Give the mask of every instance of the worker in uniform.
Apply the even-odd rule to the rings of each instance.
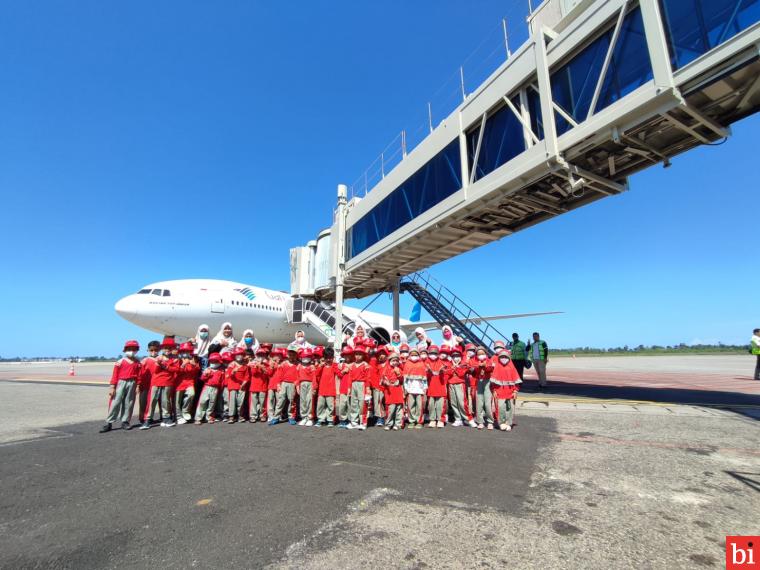
[[[442,428],[445,426],[444,419],[444,402],[446,394],[445,373],[446,366],[444,362],[439,359],[440,354],[438,346],[431,344],[428,348],[428,359],[426,365],[428,388],[427,386],[428,416],[429,419],[428,428]]]
[[[201,425],[204,420],[211,424],[218,420],[215,413],[219,390],[222,388],[225,371],[220,353],[211,353],[208,358],[209,366],[205,369],[201,375],[202,388],[200,394],[196,416],[195,425]]]
[[[271,369],[268,362],[268,350],[261,344],[255,353],[255,358],[250,361],[248,365],[249,369],[249,418],[251,423],[263,421],[266,415],[265,406],[269,378],[271,373]]]
[[[387,430],[398,430],[403,428],[404,406],[404,392],[403,381],[404,379],[399,355],[394,351],[390,357],[387,364],[382,370],[380,383],[384,390],[385,394],[385,402],[387,409],[386,419],[384,429]]]
[[[518,373],[521,380],[524,380],[524,374],[526,355],[526,344],[520,340],[518,333],[514,332],[512,335],[511,356],[511,361]]]
[[[493,369],[490,375],[491,391],[493,395],[496,406],[496,417],[499,427],[503,431],[510,431],[513,425],[514,403],[519,384],[522,382],[516,369],[512,363],[510,358],[505,350],[493,357]]]
[[[301,419],[298,425],[309,427],[314,425],[313,409],[312,408],[314,389],[316,382],[316,368],[312,361],[313,359],[313,349],[306,348],[299,350],[298,354],[300,362],[297,368],[297,373],[296,392],[298,396],[300,404],[300,415]]]
[[[493,365],[491,361],[488,357],[486,351],[483,347],[479,347],[476,352],[476,361],[474,374],[477,379],[476,392],[475,412],[477,417],[477,428],[482,430],[485,426],[488,430],[493,430],[493,425],[494,421],[493,417],[491,384],[490,380],[493,369]]]
[[[333,427],[335,418],[336,378],[339,372],[339,366],[334,360],[334,349],[329,347],[323,350],[323,360],[318,368],[316,376],[316,383],[317,403],[316,412],[317,416],[315,426],[324,426]]]
[[[538,378],[539,390],[543,392],[547,385],[546,366],[548,363],[549,350],[546,342],[541,339],[538,332],[534,332],[532,342],[527,345],[526,350],[529,359],[535,369]]]
[[[181,361],[177,379],[175,411],[177,415],[177,423],[181,425],[193,420],[193,411],[195,396],[195,383],[200,371],[200,366],[196,364],[193,358],[194,347],[190,342],[180,344],[179,352]]]
[[[139,343],[134,340],[129,340],[124,344],[123,352],[124,356],[115,363],[110,383],[109,398],[110,404],[106,424],[101,428],[100,433],[111,431],[113,423],[120,419],[122,429],[131,430],[130,422],[134,406],[138,380],[140,379],[141,364],[137,356],[139,349]]]
[[[751,345],[750,349],[751,353],[756,356],[756,365],[754,375],[754,380],[760,380],[760,328],[753,329],[753,334],[751,338]]]
[[[250,380],[250,370],[245,360],[245,350],[242,346],[238,346],[233,350],[232,355],[234,359],[228,366],[226,372],[226,383],[228,407],[228,423],[233,424],[237,421],[244,422],[245,420],[243,412],[245,398]]]

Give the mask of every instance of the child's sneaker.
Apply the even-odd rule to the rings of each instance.
[[[445,427],[445,423],[442,421],[438,421],[437,423],[437,427],[440,428],[441,428]]]
[[[363,424],[359,424],[356,429],[363,430],[361,431],[366,430],[367,426]]]
[[[132,427],[129,422],[122,422],[121,429],[128,431],[132,429]]]
[[[484,429],[484,424],[477,424],[477,429],[480,430]]]
[[[147,430],[151,428],[151,425],[149,421],[144,421],[146,422],[143,422],[139,429],[142,430]]]
[[[489,430],[493,430],[494,428],[493,424],[489,423],[487,426],[488,431]]]
[[[432,428],[436,427],[436,422],[432,420],[430,420],[427,426],[428,428]]]
[[[162,426],[167,427],[173,427],[176,425],[173,420],[169,419],[165,424],[162,424]]]
[[[423,427],[421,423],[416,423],[418,424],[415,424],[414,428],[417,429],[422,429],[422,427]]]
[[[307,427],[312,427],[314,424],[313,420],[309,419],[303,424]]]
[[[186,421],[184,418],[180,418],[177,420],[177,424],[179,425],[183,425],[187,423],[187,419]]]
[[[391,426],[386,426],[385,425],[384,430],[387,431],[391,430]]]
[[[269,426],[273,426],[278,424],[279,423],[279,419],[275,418],[271,418],[267,423]]]
[[[346,422],[339,422],[341,423],[337,426],[340,428],[344,429],[348,429],[348,423]]]
[[[463,425],[462,421],[460,420],[455,420],[452,424],[453,427],[462,427]]]
[[[193,423],[195,423],[195,425],[202,425],[203,422],[201,420],[197,420]]]
[[[400,429],[399,428],[398,426],[393,426],[393,428],[392,429],[396,431]]]
[[[327,421],[326,424],[328,428],[332,428],[335,427],[335,423],[334,425],[333,421]]]
[[[99,431],[101,433],[106,433],[112,430],[112,427],[110,423],[106,423]]]
[[[298,423],[294,418],[290,418],[288,421],[289,424],[292,425],[297,425]]]
[[[383,418],[378,418],[376,422],[376,426],[384,426],[385,424],[385,422]]]
[[[299,426],[305,426],[307,421],[305,418],[301,420],[298,423]]]
[[[480,429],[480,426],[473,420],[469,420],[468,423],[469,426],[474,428],[476,427]]]
[[[512,426],[508,424],[507,423],[504,429],[506,431],[510,431],[512,430]]]
[[[506,431],[507,427],[507,424],[500,424],[499,429],[502,431]]]

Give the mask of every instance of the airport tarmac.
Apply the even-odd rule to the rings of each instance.
[[[738,407],[611,399],[525,390],[512,433],[486,432],[452,427],[389,433],[372,428],[362,433],[335,429],[239,424],[97,433],[105,413],[107,365],[78,365],[76,377],[67,377],[68,366],[32,366],[19,370],[3,364],[0,375],[0,480],[5,491],[0,497],[0,567],[143,568],[147,566],[330,568],[363,565],[396,568],[571,568],[686,568],[723,566],[726,534],[760,534],[760,423],[748,412],[756,409],[752,387],[729,393]],[[740,377],[739,360],[730,359],[714,367]],[[552,360],[558,374],[572,373],[580,358],[565,368],[560,358]],[[616,365],[594,358],[597,367]]]

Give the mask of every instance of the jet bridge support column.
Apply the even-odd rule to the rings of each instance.
[[[344,277],[346,257],[346,227],[347,189],[346,185],[341,184],[337,186],[338,202],[337,229],[337,235],[332,237],[337,240],[337,257],[336,261],[337,265],[336,277],[335,304],[335,329],[334,347],[336,351],[336,356],[339,354],[342,347],[343,337],[343,309]]]
[[[396,278],[394,283],[392,287],[393,311],[393,330],[399,330],[400,326],[400,279]]]

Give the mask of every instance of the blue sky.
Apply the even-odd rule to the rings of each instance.
[[[0,287],[0,355],[115,354],[126,337],[147,340],[153,336],[121,320],[112,310],[115,300],[149,282],[173,278],[217,277],[281,289],[289,287],[288,250],[311,239],[329,222],[337,183],[351,183],[403,127],[413,132],[425,119],[430,98],[441,113],[456,87],[457,68],[480,43],[479,52],[465,63],[465,76],[478,77],[499,54],[500,19],[509,17],[514,45],[524,34],[519,23],[528,2],[477,1],[467,10],[451,0],[373,3],[341,1],[320,3],[89,1],[4,2],[0,7],[0,164],[3,248]],[[563,309],[563,315],[507,322],[503,332],[540,330],[553,346],[610,346],[701,341],[746,342],[753,327],[759,326],[756,170],[758,117],[734,125],[735,136],[722,146],[699,149],[675,159],[670,170],[656,167],[631,178],[631,192],[596,203],[434,267],[431,271],[483,314]],[[389,309],[390,303],[383,297],[372,308]]]

